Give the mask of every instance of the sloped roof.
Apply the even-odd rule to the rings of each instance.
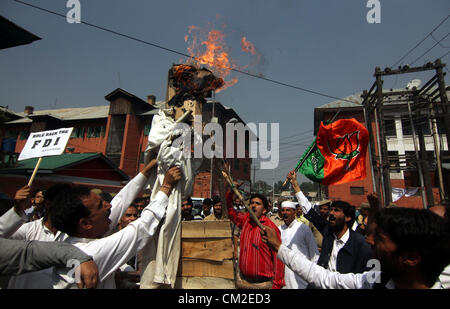
[[[38,170],[38,173],[43,174],[47,174],[52,173],[59,170],[70,168],[72,166],[96,159],[101,159],[106,163],[124,180],[128,180],[129,177],[104,156],[100,153],[65,153],[57,156],[43,157],[43,158]],[[24,174],[31,173],[34,169],[37,163],[38,158],[31,159],[19,161],[15,168],[8,168],[0,169],[0,174]]]
[[[75,108],[54,109],[48,110],[44,110],[34,111],[30,116],[31,118],[35,117],[44,116],[50,116],[64,121],[75,120],[82,120],[91,119],[106,118],[108,117],[109,109],[109,105],[101,105],[103,106],[98,106]],[[23,112],[17,114],[25,118],[20,119],[8,122],[7,124],[22,123],[32,122],[32,120]]]
[[[15,112],[10,110],[6,107],[2,106],[0,106],[0,112],[3,112],[4,113],[11,118],[21,118],[24,117],[19,114]]]

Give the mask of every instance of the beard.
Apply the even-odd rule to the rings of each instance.
[[[330,215],[329,217],[329,221],[331,218],[331,220],[333,219],[335,220],[334,223],[331,223],[331,221],[329,226],[331,231],[336,232],[341,231],[344,227],[346,224],[345,220],[344,218],[340,219],[336,218],[334,215]]]

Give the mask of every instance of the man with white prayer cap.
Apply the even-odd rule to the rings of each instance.
[[[281,205],[281,216],[284,222],[284,224],[278,227],[281,233],[281,240],[283,245],[293,250],[299,251],[311,261],[315,263],[318,259],[319,253],[316,242],[310,228],[306,225],[296,220],[296,207],[297,203],[290,201],[284,201]],[[286,284],[284,288],[289,289],[305,289],[307,286],[307,282],[293,272],[287,267],[285,267],[285,280]]]

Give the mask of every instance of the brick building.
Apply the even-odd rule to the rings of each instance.
[[[391,188],[406,189],[419,188],[413,196],[404,196],[394,203],[399,206],[418,208],[423,208],[421,191],[418,172],[415,163],[415,153],[407,107],[398,105],[385,113],[385,120],[384,124],[388,156],[390,183]],[[322,121],[330,120],[340,111],[336,119],[344,119],[353,118],[365,125],[365,120],[361,92],[344,98],[358,103],[353,103],[338,100],[316,108],[314,112],[314,130],[316,134]],[[365,179],[337,185],[331,185],[326,188],[326,194],[330,200],[345,200],[358,207],[363,202],[367,202],[366,195],[374,192],[372,169],[368,151],[366,155],[366,167],[367,175]],[[432,132],[428,123],[421,123],[424,132],[425,148],[430,164],[430,170],[425,177],[430,177],[434,204],[438,205],[440,201],[439,189],[436,168],[436,162]],[[438,133],[441,144],[442,158],[447,158],[449,153],[447,138],[443,124],[438,122]],[[444,181],[447,185],[446,191],[450,192],[448,186],[450,179],[449,162],[444,159],[443,164]],[[372,131],[376,132],[375,123],[372,123]],[[379,152],[376,144],[375,144],[375,154]]]
[[[151,95],[145,101],[122,89],[118,88],[105,96],[105,100],[110,104],[97,106],[46,110],[35,110],[31,107],[27,107],[23,113],[17,113],[11,112],[10,117],[0,132],[0,142],[3,157],[17,156],[23,148],[30,133],[67,127],[73,127],[72,135],[66,147],[66,152],[76,154],[97,153],[102,154],[102,159],[112,163],[110,168],[115,167],[129,177],[134,177],[143,168],[144,154],[147,144],[153,116],[158,113],[159,108],[164,102],[156,102],[155,97]],[[204,169],[195,177],[193,197],[210,197],[210,171]],[[234,179],[250,183],[250,158],[231,160],[232,171]],[[233,109],[224,106],[216,101],[214,114],[219,124],[224,125],[231,119],[243,122]],[[203,122],[210,122],[212,114],[212,103],[206,103],[203,108]],[[109,192],[116,192],[120,189],[120,185],[110,187]],[[36,180],[37,182],[42,175],[43,171],[39,169]],[[218,183],[214,181],[214,191],[218,193]],[[3,168],[10,167],[5,160]],[[28,169],[26,173],[31,173]],[[110,173],[118,172],[114,170]],[[224,133],[224,141],[226,137]]]

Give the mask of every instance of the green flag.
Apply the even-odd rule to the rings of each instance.
[[[311,145],[305,151],[299,161],[296,170],[301,163],[312,147],[316,147],[309,156],[308,156],[303,164],[299,169],[300,174],[301,173],[311,180],[315,182],[321,182],[324,178],[324,168],[323,170],[325,160],[319,149],[316,146],[316,138]]]

